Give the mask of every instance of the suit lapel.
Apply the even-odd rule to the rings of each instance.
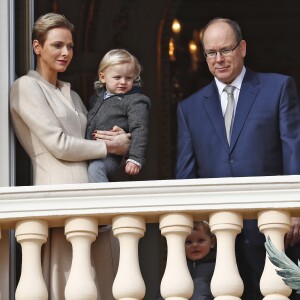
[[[247,69],[247,71],[243,80],[236,110],[233,126],[230,147],[230,151],[234,148],[240,134],[247,118],[249,112],[254,102],[259,91],[259,81],[255,73]]]
[[[229,151],[229,146],[227,141],[224,120],[222,113],[222,111],[219,94],[214,80],[210,85],[207,91],[204,96],[204,100],[203,103],[209,117],[221,141],[225,148]]]

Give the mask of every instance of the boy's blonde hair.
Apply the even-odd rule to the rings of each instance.
[[[40,16],[34,24],[33,26],[32,33],[32,43],[35,39],[36,40],[43,46],[46,40],[47,36],[49,30],[56,28],[64,28],[68,29],[73,33],[74,29],[74,25],[67,20],[64,16],[56,13],[47,13],[47,14]]]
[[[98,75],[103,72],[109,67],[114,65],[126,63],[132,63],[134,66],[134,78],[135,76],[133,83],[134,86],[141,86],[141,80],[140,75],[142,68],[137,58],[130,53],[124,49],[113,49],[106,53],[100,62],[98,70]],[[99,81],[96,81],[94,85],[95,85],[95,89],[103,88],[106,85]]]

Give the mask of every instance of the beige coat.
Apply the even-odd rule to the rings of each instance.
[[[59,81],[59,89],[44,80],[40,74],[35,71],[29,71],[28,75],[22,77],[15,81],[11,88],[10,101],[11,116],[15,132],[17,137],[31,159],[33,167],[33,179],[35,185],[46,184],[81,183],[88,183],[86,161],[90,159],[102,158],[106,157],[106,147],[103,141],[98,142],[84,139],[86,128],[86,118],[87,112],[80,98],[74,91],[70,90],[70,84]]]
[[[10,97],[10,103],[11,117],[16,136],[30,157],[33,168],[33,177],[34,185],[84,183],[88,183],[87,168],[87,160],[106,157],[106,147],[104,142],[100,141],[85,140],[86,122],[87,111],[80,98],[75,92],[70,89],[70,84],[59,81],[58,88],[52,85],[35,71],[29,71],[27,75],[22,77],[15,81],[11,88]],[[70,271],[72,251],[70,243],[66,241],[62,228],[54,228],[49,234],[48,242],[43,248],[43,269],[45,280],[48,286],[49,300],[63,300],[66,281]],[[113,299],[111,289],[115,273],[118,256],[118,245],[116,239],[112,237],[111,230],[100,234],[92,246],[92,261],[95,273],[95,281],[98,288],[99,299],[106,300]]]

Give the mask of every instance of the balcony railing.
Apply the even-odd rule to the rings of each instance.
[[[62,185],[0,188],[0,224],[4,234],[1,243],[0,267],[3,271],[0,276],[1,299],[8,300],[8,248],[7,229],[15,229],[16,240],[22,245],[22,274],[16,290],[16,299],[49,299],[42,275],[40,261],[41,245],[46,242],[48,228],[60,226],[65,228],[66,239],[72,243],[73,261],[65,292],[66,299],[97,299],[97,293],[89,274],[89,267],[81,268],[83,261],[90,261],[90,252],[82,249],[88,249],[97,236],[99,224],[112,224],[114,233],[120,243],[120,259],[118,271],[113,286],[113,294],[116,299],[136,300],[143,299],[146,288],[140,270],[138,256],[138,242],[145,232],[145,223],[159,222],[161,233],[167,240],[168,253],[166,268],[161,283],[161,293],[166,299],[179,300],[188,299],[192,293],[193,283],[186,266],[184,250],[184,240],[191,230],[193,218],[209,220],[212,231],[217,235],[218,250],[215,270],[211,284],[211,290],[217,300],[239,300],[243,291],[243,283],[237,270],[234,248],[236,235],[242,230],[243,219],[257,218],[260,231],[269,236],[278,249],[284,249],[284,235],[290,227],[290,216],[300,216],[300,176],[280,176],[273,177],[232,178],[128,182],[70,185]],[[277,275],[273,266],[267,259],[261,281],[261,290],[266,300],[287,300],[291,291]],[[83,287],[81,296],[75,288],[79,283]],[[31,286],[39,287],[39,296],[36,289]],[[34,297],[30,296],[34,289]]]

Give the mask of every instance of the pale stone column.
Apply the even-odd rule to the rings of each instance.
[[[143,237],[146,229],[144,220],[142,217],[130,215],[122,215],[113,218],[112,222],[114,235],[118,238],[120,245],[120,256],[117,274],[113,284],[113,296],[118,300],[139,300],[144,298],[146,289],[144,281],[141,273],[139,264],[138,245],[139,239]]]
[[[238,213],[225,211],[226,212],[215,212],[210,214],[210,223],[211,231],[216,235],[217,243],[217,251],[215,271],[211,283],[211,290],[216,300],[239,300],[243,292],[244,286],[237,267],[235,252],[235,243],[236,235],[242,231],[243,221],[242,215]]]
[[[21,244],[22,250],[22,264],[20,281],[19,281],[15,295],[15,300],[30,300],[35,299],[44,300],[48,299],[48,294],[46,285],[43,278],[41,263],[41,245],[47,241],[48,233],[48,225],[46,221],[38,220],[24,220],[26,221],[21,221],[16,224],[16,229],[15,234],[17,241]]]
[[[279,251],[284,251],[284,239],[285,233],[287,233],[291,225],[291,220],[290,213],[286,211],[267,210],[269,211],[263,211],[258,213],[258,225],[259,229],[265,236],[265,237],[269,236],[276,247]],[[275,267],[267,257],[266,259],[264,269],[260,282],[260,286],[261,292],[264,296],[264,300],[288,300],[291,293],[291,289],[285,284],[280,276],[276,272]]]
[[[192,217],[186,214],[176,213],[171,213],[160,216],[160,227],[162,235],[166,237],[168,250],[166,268],[161,283],[161,295],[167,300],[185,300],[190,298],[193,293],[193,281],[188,270],[185,252],[185,239],[191,232],[193,225],[193,221]]]
[[[98,226],[97,219],[86,217],[76,217],[65,220],[65,234],[67,239],[72,245],[72,263],[70,273],[65,290],[65,300],[97,300],[97,290],[92,273],[91,260],[91,244],[96,238],[98,234]]]

